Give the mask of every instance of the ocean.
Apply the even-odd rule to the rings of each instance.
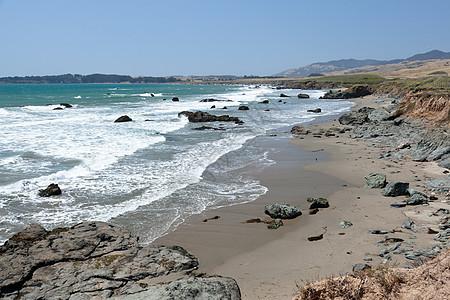
[[[277,150],[262,147],[252,141],[293,125],[310,122],[319,117],[336,115],[350,109],[352,103],[339,100],[322,100],[318,98],[326,91],[279,90],[266,86],[192,85],[166,84],[142,85],[82,84],[25,84],[21,85],[0,85],[0,244],[31,223],[38,223],[49,229],[61,226],[70,226],[79,222],[92,220],[105,221],[122,226],[140,236],[142,244],[149,243],[175,228],[187,217],[212,207],[228,206],[253,201],[268,191],[261,184],[254,175],[273,163],[268,157],[268,152]],[[243,126],[233,123],[189,123],[186,117],[179,117],[178,112],[202,110],[217,115],[227,114],[244,120]],[[63,191],[62,195],[47,198],[38,196],[38,191],[47,187],[51,183],[57,183]],[[222,126],[226,130],[192,130],[203,125],[218,127]],[[128,115],[134,121],[123,123],[113,123],[121,115]],[[310,99],[299,99],[295,96],[300,92],[310,95]],[[210,98],[228,101],[218,102],[199,102]],[[323,111],[318,114],[305,112],[320,107]],[[240,105],[248,106],[249,110],[237,110]],[[70,103],[73,108],[66,108],[59,103]],[[292,97],[279,98],[281,92]],[[172,101],[172,97],[178,97],[180,101]],[[262,104],[262,100],[269,100],[269,104]]]

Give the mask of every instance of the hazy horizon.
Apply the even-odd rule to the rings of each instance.
[[[352,0],[343,2],[327,1],[264,1],[228,1],[224,3],[198,0],[154,2],[137,0],[132,2],[98,0],[94,2],[90,1],[65,2],[54,0],[33,1],[27,0],[0,0],[0,31],[4,45],[0,49],[0,77],[15,76],[36,76],[69,74],[121,74],[134,76],[246,75],[269,76],[282,71],[307,65],[312,63],[351,58],[386,60],[405,58],[435,49],[447,52],[450,48],[450,39],[445,36],[450,25],[450,20],[447,16],[450,6],[450,2],[431,0],[426,5],[421,1],[381,1],[370,3]]]

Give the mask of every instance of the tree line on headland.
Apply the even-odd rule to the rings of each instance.
[[[71,74],[66,74],[62,75],[34,76],[27,76],[21,77],[17,76],[13,77],[4,77],[0,78],[0,83],[6,83],[22,84],[26,83],[59,84],[69,84],[92,83],[143,83],[141,84],[150,83],[172,83],[180,81],[180,80],[174,77],[132,77],[127,75],[105,74],[93,74],[89,75]]]

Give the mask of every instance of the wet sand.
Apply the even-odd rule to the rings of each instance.
[[[405,159],[390,161],[376,158],[385,149],[369,143],[351,139],[348,133],[318,138],[310,134],[293,139],[288,134],[280,132],[277,137],[267,137],[260,143],[277,143],[279,151],[268,156],[277,163],[268,167],[260,174],[255,174],[262,184],[268,188],[267,194],[250,203],[209,210],[189,218],[173,232],[155,241],[154,244],[175,244],[181,246],[199,258],[199,273],[216,274],[235,278],[240,286],[243,299],[292,299],[298,287],[315,280],[350,272],[355,263],[365,263],[364,258],[371,257],[372,261],[366,262],[374,267],[386,262],[377,252],[385,246],[376,243],[386,236],[404,239],[401,247],[418,249],[435,244],[426,228],[436,226],[439,217],[429,215],[439,207],[448,207],[447,203],[435,202],[427,206],[410,206],[399,209],[389,207],[390,202],[403,201],[404,197],[383,197],[380,189],[363,188],[365,181],[364,176],[369,173],[386,173],[388,181],[398,180],[411,182],[411,187],[421,191],[419,179],[443,176],[443,169],[433,162],[420,163]],[[264,206],[274,202],[288,203],[302,209],[303,215],[293,220],[285,220],[283,226],[275,230],[268,230],[265,223],[246,223],[246,220],[257,218],[271,220],[264,212]],[[325,197],[330,201],[330,207],[319,211],[316,215],[309,215],[307,197]],[[367,106],[377,107],[389,103],[372,96],[355,100],[356,107]],[[334,127],[344,128],[336,120],[310,125],[312,131]],[[410,263],[403,255],[392,255],[388,265],[402,267]],[[420,232],[415,233],[400,227],[406,218],[414,220]],[[385,235],[375,235],[367,232],[372,229],[392,231]],[[351,222],[353,226],[344,229],[339,224],[343,220]],[[311,242],[306,238],[323,234],[323,239]],[[216,216],[220,218],[205,221]]]

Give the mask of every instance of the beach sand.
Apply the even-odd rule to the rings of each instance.
[[[410,182],[410,187],[421,191],[422,181],[429,177],[442,177],[444,170],[434,162],[416,162],[406,159],[385,160],[376,158],[385,148],[370,143],[351,139],[348,133],[318,138],[311,134],[292,139],[289,134],[281,134],[265,141],[271,143],[278,143],[278,151],[269,155],[276,163],[257,176],[261,183],[269,189],[267,193],[253,202],[234,206],[206,210],[201,214],[190,217],[174,231],[156,241],[152,244],[175,244],[183,247],[200,259],[198,273],[215,274],[234,278],[239,283],[243,299],[292,299],[300,286],[319,279],[351,272],[355,263],[369,263],[373,268],[386,261],[377,253],[387,245],[376,244],[386,236],[404,239],[401,247],[419,249],[434,246],[433,235],[427,233],[427,227],[437,228],[439,216],[429,216],[440,207],[449,208],[448,203],[441,203],[441,199],[426,206],[408,206],[404,208],[390,208],[390,202],[404,201],[404,197],[383,197],[380,189],[363,188],[365,181],[364,176],[369,173],[386,173],[388,181],[397,180]],[[270,231],[265,223],[246,223],[246,220],[257,218],[271,220],[264,212],[264,206],[274,202],[288,203],[302,209],[303,215],[293,220],[283,220],[284,226]],[[330,208],[321,209],[316,215],[309,215],[307,197],[325,197],[330,201]],[[390,100],[381,101],[377,97],[369,96],[355,100],[355,109],[364,106],[377,107],[390,104]],[[412,264],[401,254],[392,254],[388,265],[401,267]],[[344,128],[337,120],[310,125],[312,131],[334,127]],[[415,233],[400,226],[407,217],[414,221],[419,232]],[[370,229],[394,231],[384,235],[369,234]],[[339,224],[343,220],[351,222],[353,226],[344,229]],[[323,234],[323,239],[311,242],[306,238]],[[372,261],[363,261],[367,257],[371,257]],[[203,221],[216,216],[220,218]]]

